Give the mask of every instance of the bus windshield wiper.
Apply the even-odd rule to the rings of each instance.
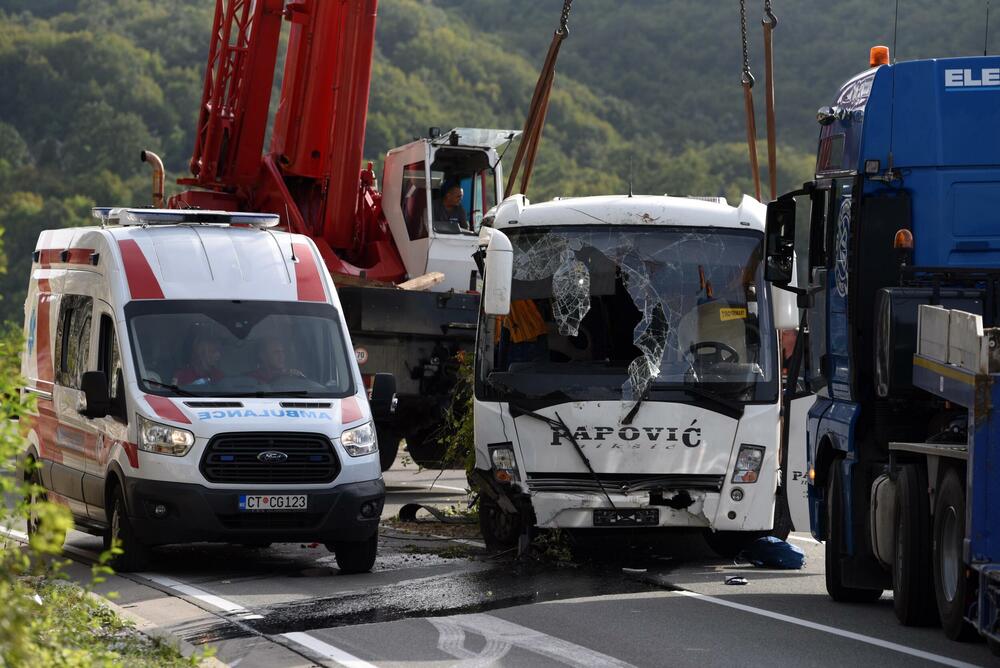
[[[183,389],[173,384],[163,383],[163,382],[148,378],[141,378],[142,382],[158,387],[172,391],[181,396],[196,397],[201,395],[199,395]]]

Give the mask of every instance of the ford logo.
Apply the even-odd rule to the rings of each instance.
[[[280,463],[286,461],[289,456],[285,453],[277,451],[263,451],[256,456],[258,460],[264,463]]]

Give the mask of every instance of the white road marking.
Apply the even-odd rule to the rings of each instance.
[[[136,575],[193,598],[227,613],[238,615],[240,619],[263,619],[262,615],[252,613],[244,606],[217,596],[193,586],[178,581],[168,577],[153,573],[136,573]]]
[[[561,663],[582,668],[635,668],[633,665],[610,656],[488,614],[479,613],[437,618],[427,620],[440,631],[439,648],[461,659],[476,658],[490,665],[503,656],[514,646]],[[474,657],[464,648],[464,637],[466,630],[483,636],[487,642],[482,652]]]
[[[307,648],[328,659],[348,668],[377,668],[376,666],[349,653],[303,632],[292,632],[281,635],[286,638]]]
[[[975,668],[975,665],[878,638],[857,633],[838,628],[801,619],[775,612],[742,604],[719,598],[685,590],[677,590],[676,594],[683,596],[761,616],[850,639],[922,659],[957,668]]]
[[[431,484],[428,488],[428,490],[441,489],[445,490],[449,490],[457,492],[464,494],[468,493],[468,489],[445,485]]]
[[[820,544],[820,542],[810,536],[799,536],[790,534],[787,538],[789,540],[793,540],[805,543],[812,544]]]

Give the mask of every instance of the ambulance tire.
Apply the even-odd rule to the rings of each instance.
[[[480,530],[487,549],[492,552],[497,552],[509,550],[517,546],[522,532],[521,515],[508,513],[501,508],[496,501],[482,493],[479,503],[479,516]]]
[[[110,566],[117,572],[132,572],[142,570],[148,565],[150,554],[149,547],[142,543],[136,536],[127,511],[124,495],[120,486],[116,485],[113,489],[111,497],[111,506],[109,520],[109,528],[105,536],[105,549],[109,549],[116,538],[119,542],[122,552],[111,557]]]
[[[978,637],[975,629],[965,621],[964,615],[972,601],[973,590],[966,576],[966,568],[963,562],[963,543],[965,532],[966,499],[964,487],[957,471],[950,467],[945,473],[937,491],[934,517],[933,540],[933,580],[938,610],[944,632],[950,639],[963,642],[970,641]]]
[[[882,589],[864,589],[844,586],[841,559],[841,546],[843,542],[844,517],[843,498],[843,483],[839,460],[835,459],[830,465],[825,493],[827,515],[826,520],[827,533],[825,543],[825,582],[828,593],[833,600],[839,602],[874,602],[881,597]]]
[[[376,427],[381,469],[383,472],[390,469],[395,460],[398,453],[400,442],[400,437],[396,432],[384,427]]]
[[[363,541],[341,541],[330,544],[326,547],[334,552],[336,561],[341,574],[356,574],[370,572],[376,560],[378,545],[378,534],[377,532],[368,539]]]
[[[895,558],[892,571],[893,576],[894,608],[898,620],[905,626],[935,626],[939,621],[932,581],[930,504],[926,481],[921,471],[915,465],[905,465],[901,469],[896,481],[896,517]]]
[[[38,531],[40,521],[40,517],[31,511],[32,506],[37,503],[45,502],[47,498],[44,491],[39,491],[25,490],[25,501],[28,506],[29,512],[26,523],[26,532],[29,538]],[[39,489],[42,485],[40,470],[36,466],[36,461],[32,458],[26,462],[26,468],[24,476],[25,483]]]

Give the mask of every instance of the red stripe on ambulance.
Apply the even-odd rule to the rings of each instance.
[[[152,409],[159,417],[179,423],[190,424],[190,420],[169,398],[153,395],[146,394],[145,399]]]
[[[38,302],[36,314],[36,322],[35,343],[37,350],[36,360],[37,364],[37,376],[39,380],[49,383],[49,391],[51,391],[52,382],[54,378],[54,372],[51,351],[50,324],[50,311],[51,303],[54,299],[53,295],[47,292],[41,292],[38,296]],[[39,283],[40,289],[49,290],[48,281],[46,278],[44,288],[40,279]]]
[[[131,239],[119,239],[118,243],[121,252],[130,293],[132,299],[163,299],[164,295],[157,279],[148,261],[136,241]]]
[[[363,414],[355,397],[349,397],[344,399],[343,399],[341,404],[342,412],[341,422],[345,425],[363,419]]]
[[[294,263],[298,297],[298,301],[317,301],[322,302],[326,301],[326,295],[318,265],[309,245],[304,243],[293,243],[292,247],[296,262]]]

